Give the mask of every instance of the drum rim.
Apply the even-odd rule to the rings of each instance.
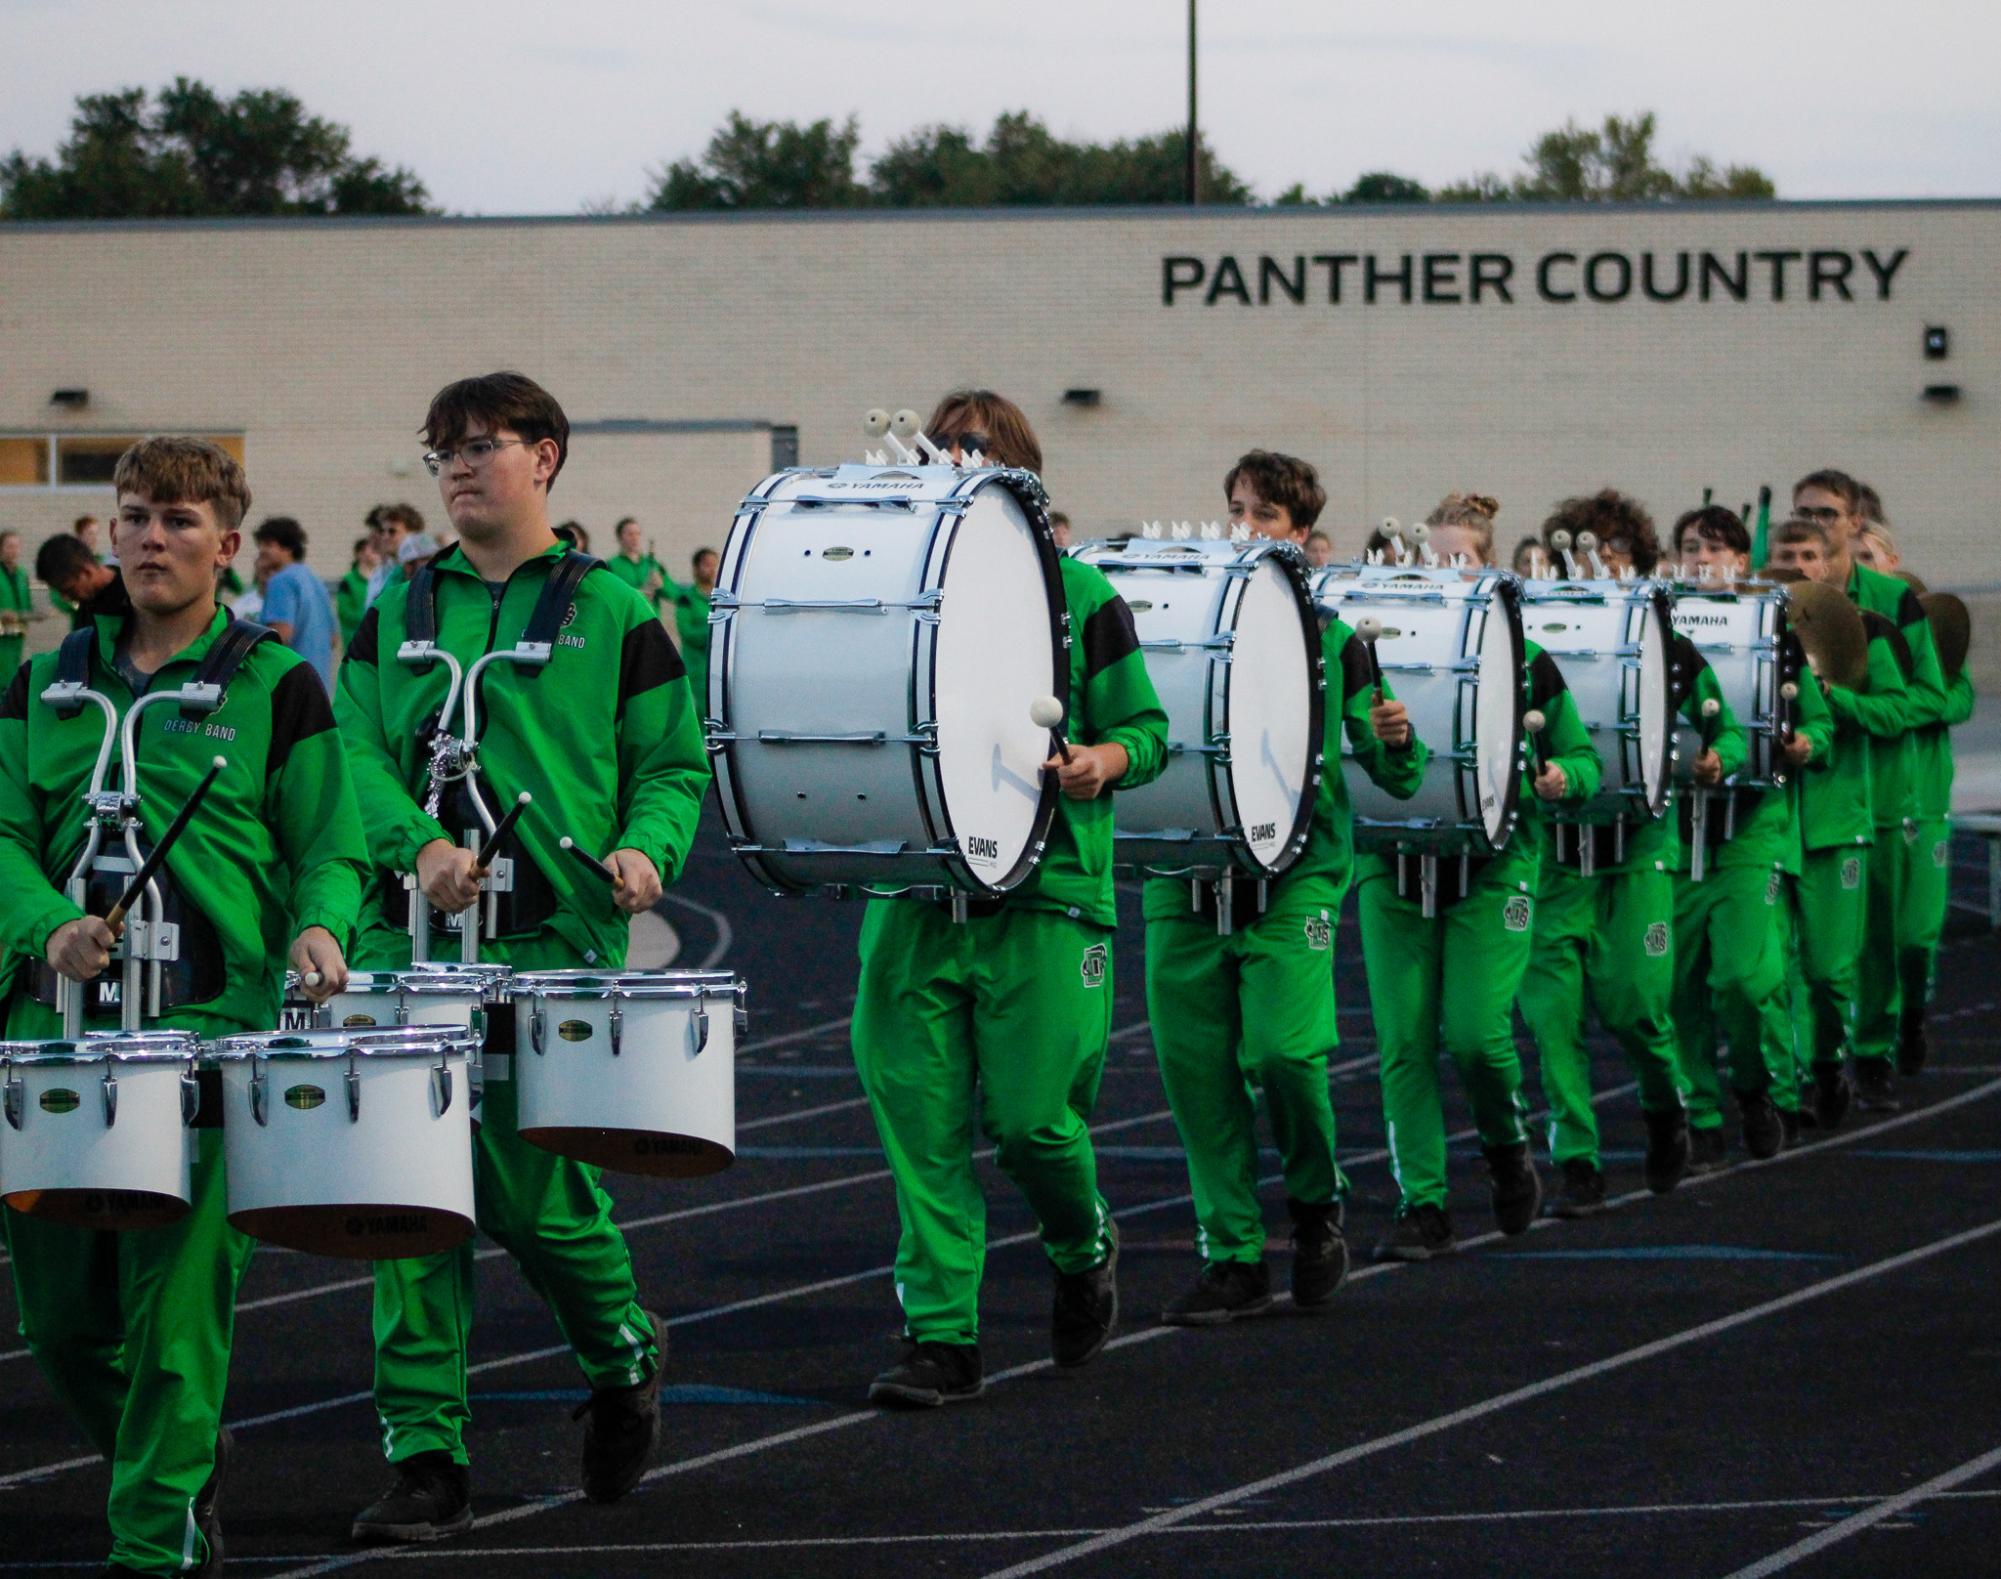
[[[110,1063],[131,1064],[188,1064],[198,1061],[204,1054],[204,1045],[199,1038],[191,1038],[186,1050],[175,1052],[162,1048],[121,1051],[108,1047],[99,1047],[84,1054],[50,1050],[49,1044],[40,1044],[44,1050],[37,1052],[15,1052],[15,1047],[38,1044],[0,1043],[0,1067],[76,1067]],[[79,1043],[61,1043],[67,1047],[76,1048],[86,1045]]]
[[[205,1055],[219,1062],[240,1062],[255,1058],[305,1061],[357,1057],[470,1057],[482,1047],[482,1038],[454,1025],[415,1025],[343,1029],[338,1027],[264,1033],[240,1033],[214,1039],[204,1044]]]
[[[1327,676],[1314,582],[1299,546],[1286,540],[1262,539],[1242,545],[1251,552],[1238,559],[1258,566],[1272,558],[1294,588],[1312,683],[1310,689],[1309,757],[1300,801],[1291,830],[1274,863],[1246,862],[1253,877],[1274,881],[1294,866],[1305,851],[1318,803],[1320,787],[1327,770],[1325,747]],[[1236,674],[1233,666],[1225,665],[1225,719],[1229,718],[1229,688]],[[1240,618],[1244,597],[1240,595],[1233,613],[1232,631]],[[1249,851],[1239,844],[1231,849],[1234,858],[1245,859]],[[1218,767],[1212,762],[1209,767],[1213,787]]]
[[[1673,797],[1675,781],[1676,741],[1679,709],[1675,695],[1672,676],[1675,633],[1672,620],[1673,600],[1667,586],[1657,579],[1624,584],[1633,588],[1632,601],[1643,604],[1661,631],[1663,676],[1667,714],[1663,731],[1658,795],[1650,800],[1644,793],[1644,771],[1641,792],[1637,797],[1647,813],[1647,821],[1657,820],[1664,815]]]
[[[717,997],[734,999],[741,980],[730,972],[692,972],[678,980],[655,973],[611,973],[576,971],[527,972],[515,977],[514,999],[592,1000],[617,997],[636,998],[698,998]]]

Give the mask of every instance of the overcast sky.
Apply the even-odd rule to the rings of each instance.
[[[859,115],[867,153],[915,126],[941,120],[984,128],[1001,109],[1027,108],[1065,135],[1107,138],[1165,129],[1185,116],[1185,0],[1008,0],[990,7],[753,0],[696,5],[670,0],[501,0],[449,5],[413,0],[0,0],[0,148],[53,152],[78,94],[193,75],[222,88],[281,85],[353,131],[357,151],[414,168],[446,209],[473,214],[572,213],[589,203],[639,199],[650,167],[699,151],[731,107],[764,119]],[[1423,5],[1301,0],[1205,0],[1200,61],[1203,128],[1222,158],[1268,197],[1297,180],[1316,193],[1344,187],[1363,169],[1391,169],[1435,185],[1483,169],[1511,171],[1532,137],[1572,116],[1593,123],[1608,112],[1659,111],[1664,152],[1677,163],[1696,153],[1762,166],[1785,197],[2001,196],[2001,100],[1991,73],[2001,54],[2001,9],[1987,0],[1676,0],[1673,4],[1566,0],[1429,0]]]

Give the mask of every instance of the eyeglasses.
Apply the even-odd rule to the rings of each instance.
[[[1798,517],[1823,523],[1831,523],[1845,513],[1841,507],[1817,507],[1795,506],[1793,513]]]
[[[991,441],[987,434],[979,432],[967,432],[936,439],[940,448],[948,453],[956,448],[963,454],[970,454],[976,451],[984,456],[989,452]]]
[[[469,468],[478,469],[484,466],[498,449],[512,445],[529,443],[524,439],[497,439],[481,437],[467,440],[457,446],[441,448],[424,453],[422,459],[431,476],[437,477],[461,458]]]

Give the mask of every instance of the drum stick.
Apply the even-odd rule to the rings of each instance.
[[[1408,556],[1399,521],[1395,516],[1384,517],[1381,528],[1382,533],[1386,541],[1394,550],[1395,562],[1399,564],[1404,563]]]
[[[1549,546],[1558,559],[1562,567],[1564,579],[1576,579],[1576,569],[1570,553],[1572,538],[1567,529],[1559,528],[1549,534]]]
[[[1050,731],[1052,744],[1061,761],[1067,765],[1072,762],[1072,753],[1060,729],[1064,716],[1064,709],[1060,701],[1052,696],[1045,696],[1032,702],[1029,711],[1031,722]]]
[[[475,868],[482,873],[488,869],[497,855],[502,843],[533,798],[529,792],[521,791],[514,804],[502,818],[476,854]]]
[[[1383,628],[1380,621],[1372,616],[1365,616],[1355,625],[1355,635],[1363,645],[1369,668],[1373,705],[1381,706],[1384,699],[1384,684],[1376,644],[1382,633]]]
[[[225,758],[218,755],[163,835],[146,858],[119,900],[105,918],[107,925],[116,933],[126,916],[158,871],[167,853],[182,834],[219,773],[226,765]]]
[[[618,879],[616,874],[606,865],[589,854],[570,837],[566,835],[559,839],[559,847],[569,853],[588,870],[607,884],[616,886]]]
[[[1417,548],[1417,553],[1426,567],[1435,567],[1438,562],[1438,555],[1428,546],[1432,530],[1426,522],[1417,522],[1411,529],[1411,537]]]
[[[1609,575],[1606,565],[1597,551],[1598,541],[1594,533],[1587,530],[1579,533],[1576,540],[1578,548],[1586,555],[1596,578],[1606,579]]]
[[[1787,680],[1779,687],[1779,732],[1782,743],[1790,744],[1795,735],[1793,706],[1799,693],[1797,683]]]

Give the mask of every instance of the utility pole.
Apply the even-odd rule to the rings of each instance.
[[[1188,103],[1186,143],[1186,200],[1191,207],[1200,203],[1198,151],[1197,82],[1197,0],[1188,0],[1188,52],[1187,57]]]

